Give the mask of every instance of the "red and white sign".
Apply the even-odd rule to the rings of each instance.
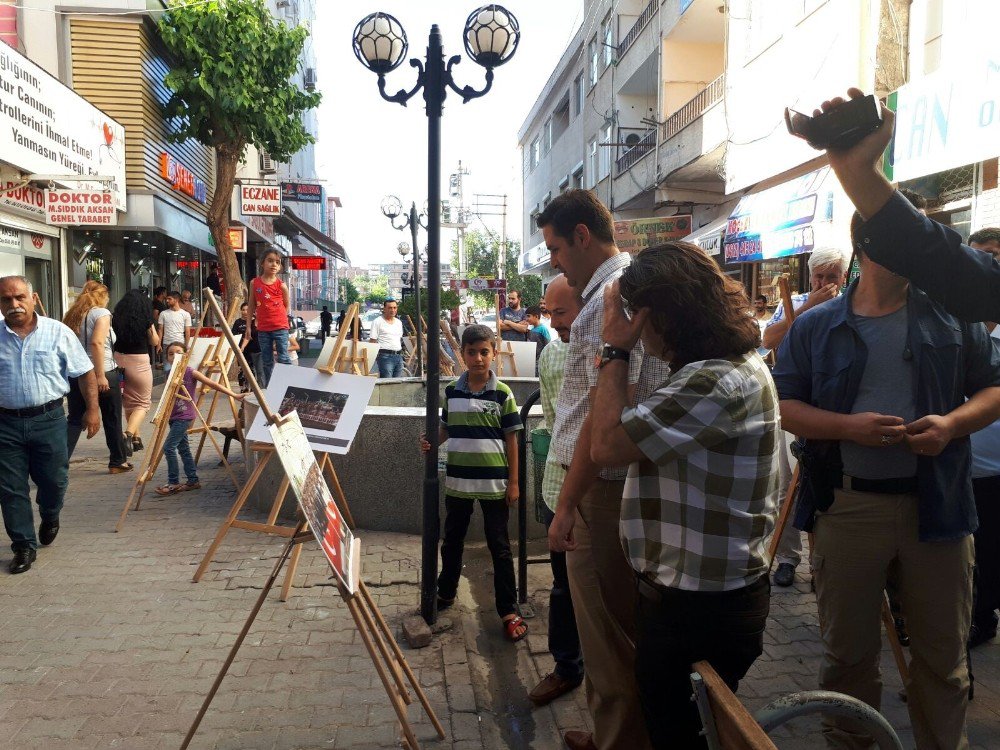
[[[321,271],[326,270],[326,258],[317,256],[291,256],[290,259],[292,270],[311,271]]]
[[[281,215],[281,187],[276,185],[240,185],[235,189],[239,190],[240,213],[246,216],[268,216],[275,217]]]
[[[469,279],[452,279],[449,283],[451,290],[456,291],[460,290],[481,291],[498,291],[506,289],[506,279],[499,279],[478,277]]]
[[[0,207],[15,209],[22,213],[43,219],[45,215],[45,200],[43,191],[30,185],[17,187],[19,183],[5,178],[0,183]]]
[[[117,212],[114,195],[109,191],[49,189],[45,191],[45,205],[46,223],[53,225],[95,225],[112,226],[117,225]]]
[[[194,269],[199,268],[200,262],[198,261],[181,260],[176,262],[177,269]]]
[[[247,248],[246,241],[246,231],[245,227],[238,227],[230,226],[228,230],[229,241],[233,251],[236,252],[246,252]]]

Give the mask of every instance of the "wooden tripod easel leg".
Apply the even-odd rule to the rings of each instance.
[[[236,641],[230,651],[219,673],[203,703],[181,746],[181,750],[186,750],[194,736],[236,655],[266,599],[288,557],[293,548],[298,548],[303,539],[299,538],[299,534],[302,530],[304,523],[300,523],[296,528],[295,532],[286,544],[259,596]]]
[[[796,463],[788,489],[778,517],[774,533],[771,540],[768,550],[769,561],[768,574],[772,568],[780,541],[788,522],[799,482],[799,466],[797,462]]]
[[[900,676],[905,691],[909,678],[909,674],[908,665],[896,629],[887,592],[883,592],[883,598],[881,606],[881,616],[896,665]]]
[[[238,515],[274,453],[268,451],[259,461],[253,472],[231,508],[226,518],[220,526],[216,536],[202,560],[193,578],[193,582],[198,583],[214,556],[218,548],[236,520]]]

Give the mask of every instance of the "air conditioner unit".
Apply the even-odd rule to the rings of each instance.
[[[316,68],[306,68],[304,72],[304,86],[307,91],[314,91],[317,84]]]
[[[266,151],[262,150],[259,153],[259,169],[261,173],[268,174],[272,174],[276,173],[276,166],[270,155]]]

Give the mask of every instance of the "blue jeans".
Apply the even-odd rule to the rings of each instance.
[[[277,355],[277,361],[282,364],[292,364],[288,354],[289,336],[288,328],[271,331],[258,331],[258,340],[261,352],[262,387],[266,387],[274,368],[275,358],[275,350]]]
[[[164,443],[163,452],[167,462],[168,478],[168,484],[173,485],[179,484],[179,470],[177,457],[179,453],[183,462],[186,478],[188,483],[198,482],[197,467],[191,452],[187,432],[194,420],[172,420],[169,424],[169,431]]]
[[[381,350],[376,357],[375,365],[378,370],[380,378],[397,378],[402,377],[403,365],[403,359],[401,354],[392,354]]]
[[[22,418],[0,414],[0,492],[0,505],[6,530],[13,550],[38,547],[30,496],[29,477],[37,486],[36,500],[42,520],[55,521],[59,517],[68,483],[67,424],[64,411],[61,407],[37,416]]]
[[[550,593],[550,602],[548,626],[548,647],[555,663],[555,673],[561,678],[571,681],[581,680],[584,675],[584,665],[569,584],[565,552],[550,552],[550,563],[553,576],[553,581]],[[542,512],[547,530],[554,518],[552,511],[545,507]]]

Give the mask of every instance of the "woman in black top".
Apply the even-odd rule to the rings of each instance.
[[[133,450],[141,450],[143,446],[138,431],[150,408],[153,379],[149,347],[160,348],[159,338],[154,325],[152,310],[149,299],[140,290],[130,290],[115,306],[112,318],[112,327],[115,333],[114,358],[124,375],[122,394],[123,409],[126,421],[125,439],[131,442]]]

